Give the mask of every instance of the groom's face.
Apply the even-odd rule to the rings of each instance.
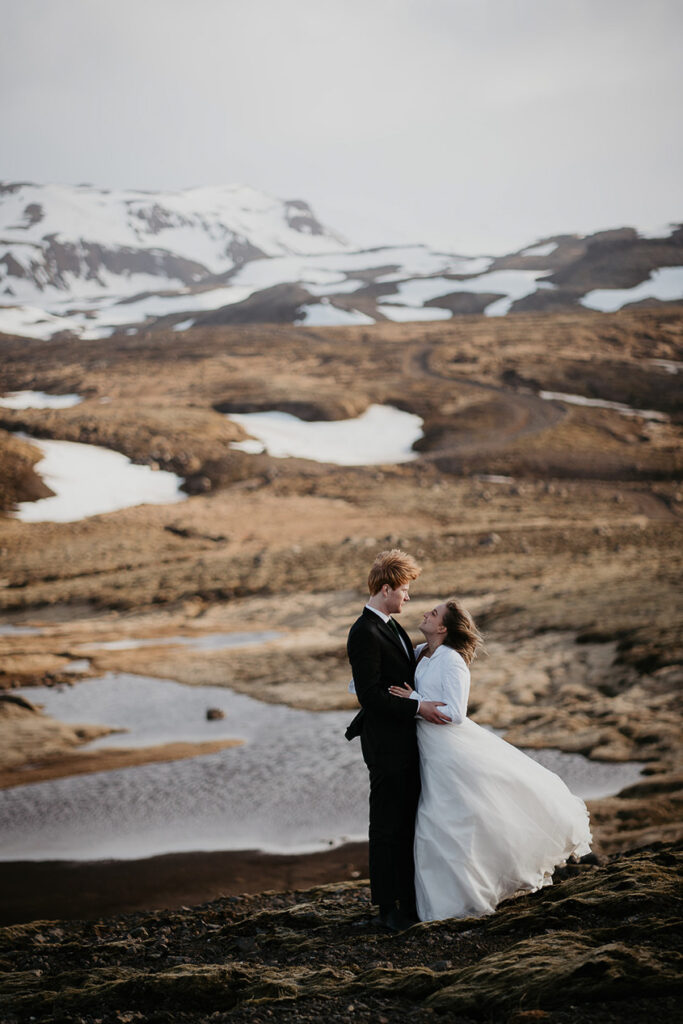
[[[410,601],[409,590],[409,584],[405,584],[395,589],[391,589],[387,584],[385,601],[388,614],[400,614],[403,606],[406,602]]]

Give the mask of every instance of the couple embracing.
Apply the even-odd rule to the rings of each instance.
[[[345,733],[349,741],[358,735],[370,777],[369,862],[372,903],[379,905],[379,924],[390,931],[401,931],[419,921],[483,915],[492,912],[500,901],[520,891],[533,891],[550,882],[553,869],[569,857],[587,855],[591,838],[586,805],[569,791],[561,779],[500,738],[466,718],[471,663],[483,641],[470,614],[453,598],[425,611],[420,627],[426,641],[414,649],[406,631],[394,618],[410,599],[409,587],[422,571],[410,555],[396,549],[379,553],[367,577],[370,599],[349,633],[347,648],[360,710]]]

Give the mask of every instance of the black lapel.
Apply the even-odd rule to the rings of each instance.
[[[403,643],[399,634],[403,633],[397,622],[396,624],[400,633],[395,632],[393,628],[387,623],[386,623],[377,616],[384,633],[386,635],[397,645],[404,657],[410,658],[406,651],[406,647],[409,651],[411,648],[411,644],[407,640],[405,648]]]
[[[415,664],[415,658],[413,646],[409,636],[404,628],[397,621],[397,625],[402,637],[403,637],[407,649],[409,653],[409,658],[411,662],[411,666]]]
[[[412,645],[406,634],[404,638],[406,645],[405,648],[398,634],[378,615],[366,608],[365,607],[364,612],[371,620],[375,620],[377,625],[381,631],[383,636],[391,640],[398,648],[403,655],[409,659],[412,665],[415,656],[406,654],[406,646],[408,651],[412,651]],[[397,622],[396,624],[402,636],[404,631]]]
[[[409,636],[405,630],[404,631],[407,642],[410,655],[410,659],[413,669],[415,666],[416,662],[413,644]]]

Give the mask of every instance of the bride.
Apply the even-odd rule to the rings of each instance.
[[[550,882],[553,869],[573,854],[580,856],[590,852],[589,818],[584,802],[570,792],[562,780],[508,743],[466,717],[470,680],[469,666],[483,641],[469,613],[453,598],[425,613],[420,629],[427,641],[416,648],[415,692],[406,684],[389,688],[394,695],[444,702],[443,714],[452,719],[449,725],[438,725],[417,719],[422,792],[417,811],[414,848],[416,869],[415,882],[419,919],[424,921],[482,915],[493,912],[498,903],[519,891],[533,891]]]

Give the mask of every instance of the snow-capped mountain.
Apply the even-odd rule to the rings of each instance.
[[[470,257],[435,252],[422,245],[359,250],[322,225],[302,200],[279,201],[246,186],[203,187],[174,192],[145,192],[101,189],[90,186],[0,184],[0,332],[46,338],[64,330],[86,338],[106,337],[114,331],[166,326],[180,331],[194,324],[264,322],[332,324],[441,319],[460,314],[504,315],[510,311],[557,309],[578,305],[609,311],[634,302],[683,300],[683,228],[667,229],[650,238],[628,228],[586,236],[566,235],[552,237],[505,257]]]
[[[0,293],[23,300],[53,292],[82,297],[118,287],[126,279],[137,285],[158,287],[162,284],[187,285],[234,270],[248,260],[297,253],[343,251],[347,245],[318,223],[305,201],[280,201],[243,185],[152,193],[54,185],[2,184],[0,188],[0,230],[4,252],[0,262]]]

